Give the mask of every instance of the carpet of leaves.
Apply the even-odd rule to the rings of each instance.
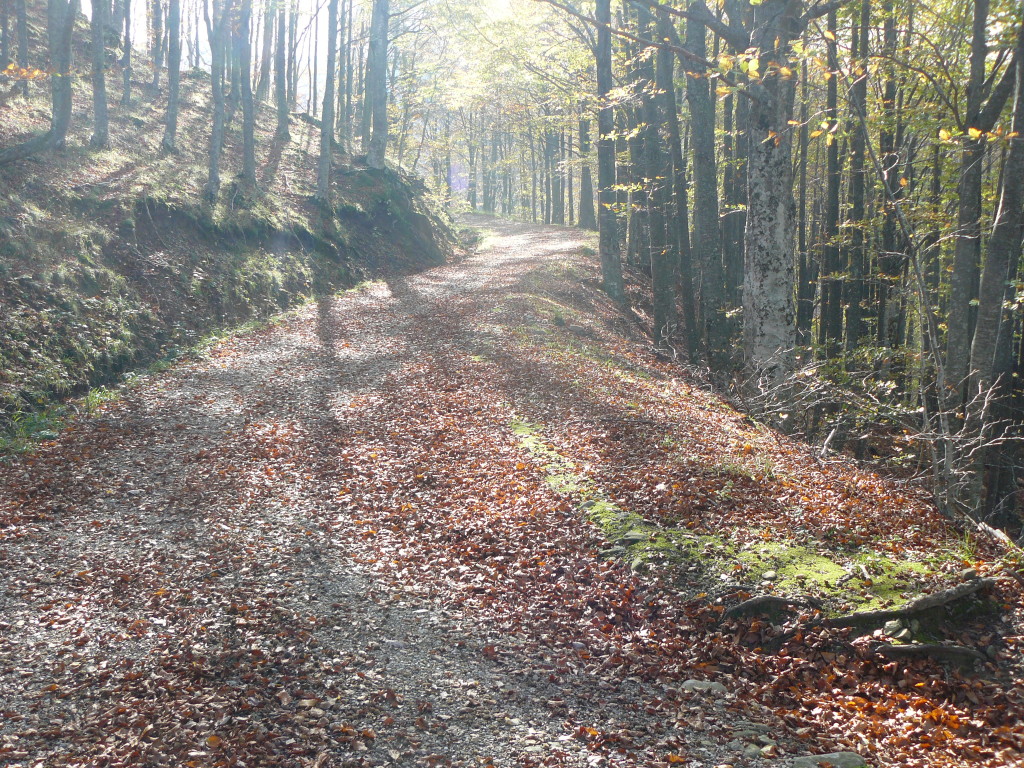
[[[491,222],[492,238],[480,254],[465,262],[321,302],[133,389],[99,416],[81,421],[33,455],[0,465],[0,763],[15,766],[225,766],[516,765],[523,766],[781,764],[787,754],[851,749],[891,766],[1011,765],[1022,761],[1024,696],[1019,676],[1021,597],[1016,583],[1000,582],[1004,637],[994,639],[992,624],[966,628],[966,641],[999,646],[992,665],[972,677],[923,662],[889,663],[840,630],[799,631],[774,654],[760,649],[786,629],[758,621],[721,623],[722,603],[701,571],[654,565],[641,573],[603,554],[609,543],[587,522],[571,489],[557,487],[509,426],[518,418],[541,425],[551,448],[575,461],[610,500],[648,520],[743,539],[778,537],[840,547],[867,546],[899,559],[951,546],[956,537],[913,487],[880,478],[845,462],[821,463],[806,448],[759,427],[695,385],[677,364],[660,359],[594,287],[595,267],[573,232]],[[755,758],[741,756],[729,735],[746,722],[770,727],[773,741]],[[693,678],[720,681],[730,693],[712,698],[686,692],[680,683]],[[718,464],[750,467],[723,501]]]

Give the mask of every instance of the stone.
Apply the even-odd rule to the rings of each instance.
[[[717,682],[691,679],[683,682],[682,687],[683,690],[697,693],[712,693],[724,695],[729,691],[725,686]]]
[[[793,759],[790,764],[791,768],[824,768],[829,765],[833,768],[868,768],[868,764],[864,758],[857,753],[849,752],[836,752],[824,754],[798,757]]]
[[[618,540],[619,543],[627,546],[649,540],[649,535],[643,531],[637,530],[631,530],[622,535]]]
[[[763,579],[767,581],[772,581],[776,579],[778,574],[775,570],[770,570],[765,572],[762,576]]]
[[[736,721],[735,727],[740,731],[745,732],[751,732],[757,734],[766,734],[771,732],[772,728],[766,724],[743,720]]]
[[[890,620],[883,625],[883,630],[887,635],[895,637],[898,633],[904,629],[902,622],[899,620]]]
[[[743,755],[748,758],[755,758],[761,756],[761,749],[759,746],[752,744],[746,744],[743,749]]]

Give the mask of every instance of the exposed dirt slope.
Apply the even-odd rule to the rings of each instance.
[[[290,313],[280,324],[217,346],[205,359],[180,366],[129,391],[123,399],[28,456],[0,466],[0,692],[0,761],[10,765],[567,766],[786,765],[790,754],[851,748],[886,765],[1010,764],[1021,758],[1020,687],[1008,668],[1019,639],[989,640],[996,661],[968,682],[938,666],[889,664],[841,632],[808,632],[774,655],[754,650],[775,629],[762,623],[718,623],[724,606],[765,581],[801,578],[841,611],[857,600],[886,602],[945,581],[963,565],[955,554],[909,573],[879,563],[950,550],[957,542],[916,494],[840,463],[825,465],[686,382],[677,365],[652,355],[633,321],[622,318],[593,287],[596,268],[580,232],[481,220],[490,229],[480,253],[456,265],[374,284]],[[891,582],[887,593],[832,584],[861,565]],[[1014,630],[989,617],[962,636]],[[1001,600],[1019,612],[1020,594],[1000,585]]]

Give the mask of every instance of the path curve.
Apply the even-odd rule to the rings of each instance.
[[[501,377],[486,364],[518,330],[515,319],[494,314],[510,286],[540,268],[575,260],[591,238],[577,230],[535,227],[479,218],[489,233],[479,253],[459,263],[361,288],[290,313],[277,325],[221,344],[205,359],[183,364],[130,390],[120,403],[78,423],[39,453],[0,467],[0,711],[0,764],[24,766],[107,766],[646,765],[675,753],[663,713],[649,708],[664,692],[651,683],[580,672],[555,659],[522,616],[500,623],[486,601],[521,600],[530,588],[495,593],[493,584],[516,582],[492,536],[498,508],[522,512],[521,541],[536,546],[531,519],[554,514],[591,553],[603,544],[563,497],[545,485],[509,424],[528,402],[543,413],[544,399],[528,389],[529,367]],[[458,562],[449,554],[428,561],[432,524],[443,521],[458,538],[454,548],[481,553]],[[730,750],[713,735],[690,744],[686,765],[714,765],[727,760]],[[722,703],[699,703],[701,717],[728,718]]]

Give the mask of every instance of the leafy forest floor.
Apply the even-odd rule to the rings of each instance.
[[[379,281],[291,312],[265,328],[224,341],[205,355],[142,381],[31,454],[0,462],[0,764],[16,766],[736,766],[789,765],[791,756],[841,750],[858,752],[876,765],[1021,765],[1024,742],[1022,591],[982,546],[950,529],[913,485],[880,478],[840,458],[827,461],[732,409],[650,348],[637,317],[627,318],[602,296],[588,234],[475,218],[485,235],[477,254],[415,276]],[[930,631],[985,652],[986,662],[968,671],[881,656],[882,629],[862,637],[814,624],[814,617],[891,607],[974,576],[996,576],[985,612]],[[814,607],[775,619],[728,617],[727,608],[761,593],[806,597]]]

